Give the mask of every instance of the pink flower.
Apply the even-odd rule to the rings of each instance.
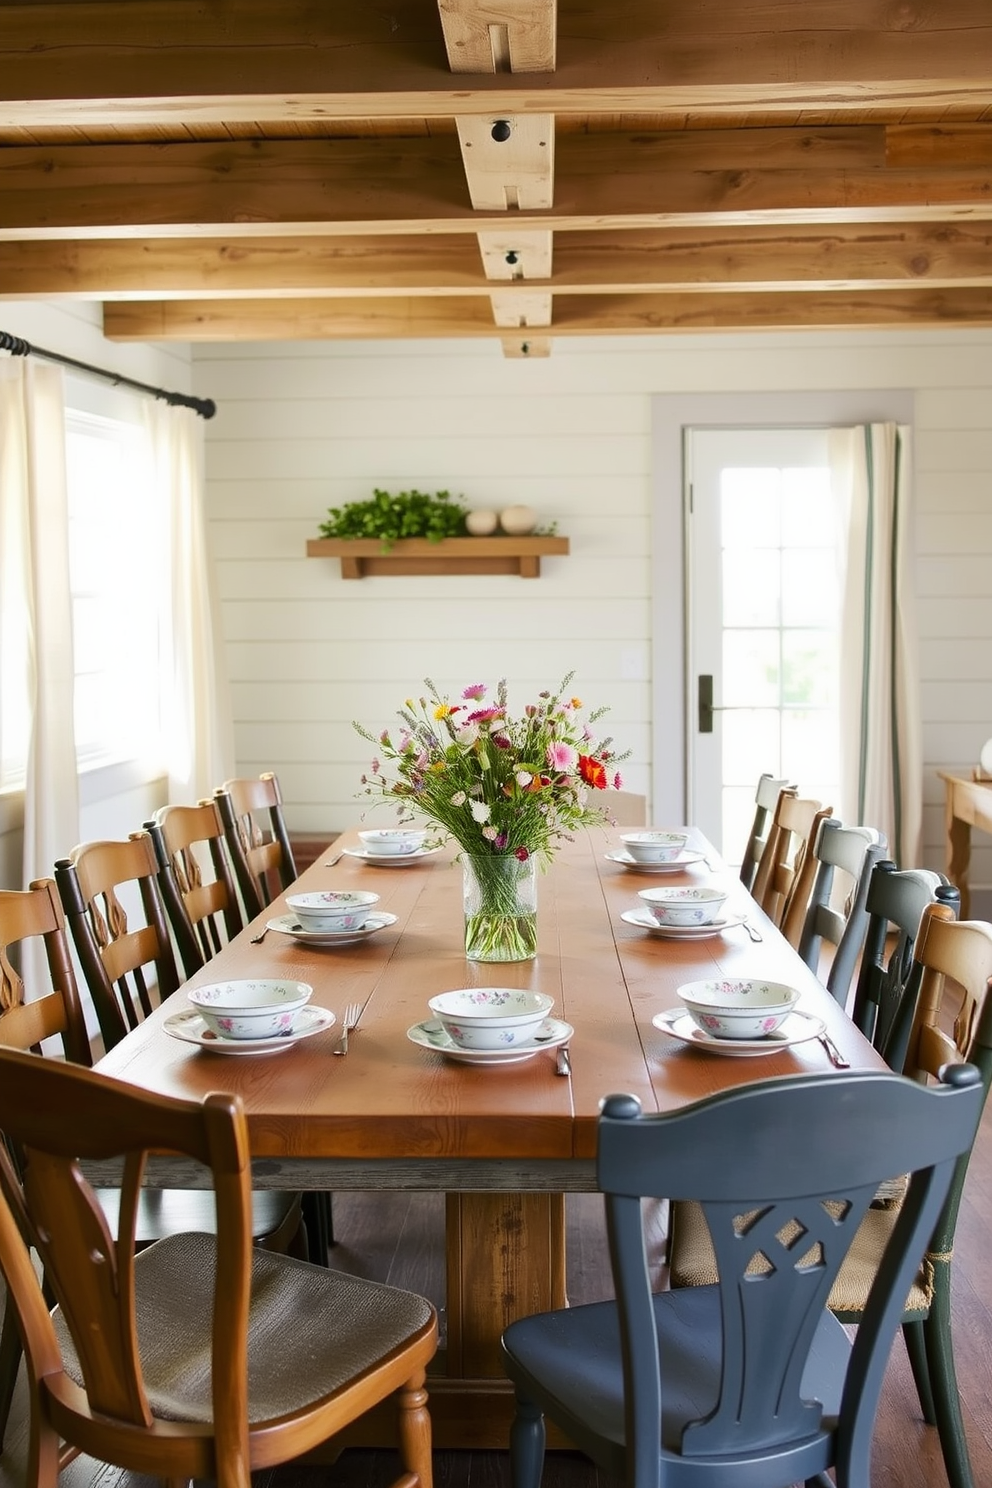
[[[479,710],[468,715],[467,723],[486,722],[490,722],[503,716],[503,710],[497,707],[490,707],[490,708]]]
[[[623,780],[620,772],[615,772],[613,779],[613,788],[619,791],[623,789]]]
[[[484,684],[474,684],[467,687],[463,690],[462,696],[465,700],[478,701],[484,697],[486,692],[486,688]]]
[[[523,847],[519,847],[515,851],[514,855],[519,861],[524,862],[529,858],[530,854],[527,848]]]
[[[547,754],[548,765],[557,771],[564,772],[574,770],[579,761],[578,751],[572,746],[564,743],[554,743],[548,747]]]

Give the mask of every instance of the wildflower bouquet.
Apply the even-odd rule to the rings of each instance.
[[[414,812],[426,817],[462,848],[468,905],[468,872],[473,874],[477,911],[466,914],[467,954],[481,941],[481,951],[498,952],[500,942],[519,951],[523,942],[533,943],[523,954],[533,956],[536,945],[536,906],[521,907],[519,892],[525,880],[533,885],[534,858],[547,864],[556,848],[580,827],[611,823],[609,807],[597,805],[597,794],[623,786],[611,738],[597,739],[592,727],[606,710],[598,708],[583,721],[581,699],[568,695],[571,673],[555,693],[544,692],[516,718],[509,715],[505,680],[500,682],[491,701],[482,683],[465,688],[458,702],[451,702],[427,679],[428,694],[399,710],[400,729],[374,735],[357,722],[354,727],[381,751],[362,781],[365,794],[396,802],[403,817]],[[474,959],[522,959],[521,955],[477,954]],[[470,920],[477,920],[477,934],[469,944]]]

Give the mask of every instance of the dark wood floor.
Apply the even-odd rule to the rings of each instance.
[[[990,1102],[973,1158],[959,1224],[955,1255],[954,1322],[959,1377],[976,1488],[992,1484],[992,1270],[987,1259],[992,1249],[992,1106]],[[438,1196],[336,1195],[334,1205],[337,1240],[331,1263],[344,1269],[423,1292],[443,1308],[443,1202]],[[873,1488],[938,1488],[947,1481],[935,1431],[923,1423],[901,1340],[897,1340],[889,1368],[875,1437]],[[573,1303],[602,1299],[611,1293],[598,1197],[569,1198],[568,1291]],[[333,1467],[288,1467],[256,1474],[254,1488],[386,1488],[397,1467],[391,1452],[346,1451]],[[503,1488],[509,1482],[505,1452],[436,1452],[435,1479],[438,1488]],[[578,1454],[548,1454],[544,1488],[618,1488]],[[108,1468],[81,1458],[63,1472],[59,1488],[151,1488],[154,1480]],[[0,1467],[0,1488],[20,1488],[24,1481],[26,1423],[22,1380]],[[659,1235],[665,1216],[656,1216]]]

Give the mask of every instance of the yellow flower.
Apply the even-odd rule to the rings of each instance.
[[[446,704],[439,704],[434,710],[434,715],[435,720],[441,721],[452,712],[451,706]]]
[[[571,706],[576,709],[580,709],[583,705],[581,699],[577,697],[571,697]]]

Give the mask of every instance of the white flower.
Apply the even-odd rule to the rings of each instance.
[[[471,723],[462,726],[456,730],[455,739],[457,744],[464,749],[469,749],[475,744],[479,736],[480,731],[478,723]]]
[[[489,841],[495,841],[499,834],[496,828],[491,825],[486,825],[481,828],[481,834],[483,838]]]
[[[464,804],[467,798],[465,791],[460,790],[451,797],[451,804],[457,807]]]
[[[516,782],[519,787],[524,788],[531,784],[533,777],[531,773],[525,770],[518,770],[515,775]]]
[[[484,823],[488,821],[491,814],[489,805],[481,801],[473,801],[470,808],[474,820],[478,823]]]

